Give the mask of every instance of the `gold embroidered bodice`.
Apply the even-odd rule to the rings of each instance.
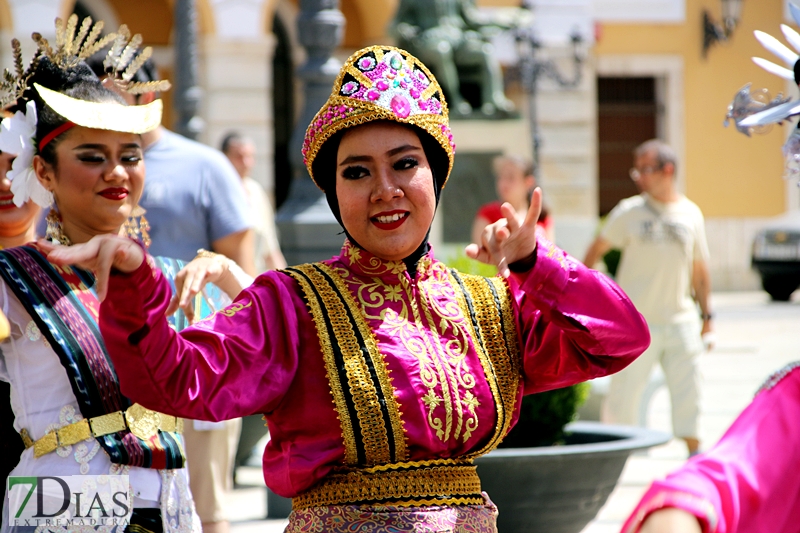
[[[462,457],[467,459],[490,451],[508,431],[520,381],[518,341],[509,291],[505,280],[461,274],[426,256],[419,261],[416,275],[412,280],[402,262],[385,262],[348,243],[337,260],[299,266],[286,271],[299,282],[316,325],[336,409],[340,418],[345,446],[345,463],[354,466],[371,466],[405,461],[408,457],[406,433],[424,431],[448,449],[463,450]],[[423,414],[425,428],[416,427],[417,414]]]

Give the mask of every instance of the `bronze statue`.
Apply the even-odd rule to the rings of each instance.
[[[481,94],[481,113],[487,116],[506,116],[515,109],[513,103],[504,96],[501,67],[493,55],[493,47],[489,40],[492,34],[509,26],[496,21],[484,21],[471,0],[401,0],[392,25],[393,31],[398,40],[398,45],[417,57],[428,66],[437,78],[445,93],[452,117],[472,115],[472,107],[460,93],[460,74],[467,70],[475,71]]]

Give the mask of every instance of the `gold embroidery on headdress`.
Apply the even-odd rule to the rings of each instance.
[[[449,162],[447,173],[452,169],[455,144],[449,127],[448,110],[442,89],[433,75],[421,61],[402,49],[386,45],[378,45],[361,49],[350,56],[345,62],[336,80],[330,97],[308,126],[302,150],[305,164],[312,179],[319,186],[313,174],[313,163],[321,148],[329,138],[339,131],[378,120],[388,120],[417,126],[432,136],[446,152]]]

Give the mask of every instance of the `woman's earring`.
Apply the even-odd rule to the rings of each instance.
[[[65,246],[69,246],[72,244],[69,238],[64,234],[61,216],[55,207],[51,209],[46,218],[46,239]]]
[[[126,236],[143,244],[145,248],[149,247],[151,243],[149,232],[150,227],[148,222],[144,216],[146,210],[137,204],[134,208],[130,216],[124,225],[123,229]]]

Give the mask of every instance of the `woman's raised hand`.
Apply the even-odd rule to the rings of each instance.
[[[172,298],[166,312],[167,316],[171,315],[179,308],[183,311],[190,324],[195,323],[193,300],[195,295],[199,293],[207,283],[215,283],[225,291],[224,285],[220,282],[229,272],[230,261],[225,255],[208,253],[199,255],[184,267],[175,277],[176,292]]]
[[[471,258],[489,264],[496,265],[500,274],[506,278],[510,276],[508,265],[516,261],[527,258],[535,251],[536,247],[537,222],[541,211],[542,203],[542,194],[541,189],[537,187],[532,194],[530,205],[522,222],[517,219],[517,215],[511,204],[506,202],[501,207],[501,212],[505,218],[501,219],[485,228],[482,234],[480,243],[472,243],[466,247],[465,252]]]
[[[99,300],[103,301],[107,293],[108,283],[111,267],[125,273],[130,273],[137,269],[145,259],[145,253],[140,245],[128,238],[111,235],[97,235],[85,243],[77,244],[67,247],[55,244],[45,240],[38,241],[38,245],[47,255],[48,260],[55,264],[62,265],[76,265],[84,269],[92,271],[96,277],[96,290]]]

